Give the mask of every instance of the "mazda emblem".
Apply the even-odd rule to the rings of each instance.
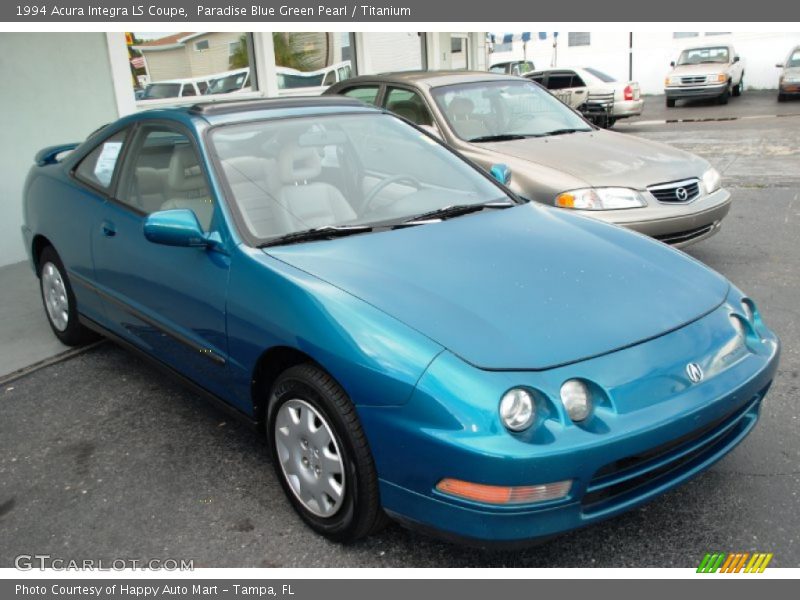
[[[689,378],[693,383],[699,383],[704,378],[704,374],[700,366],[696,363],[693,362],[686,365],[686,371]]]
[[[683,187],[680,187],[676,189],[675,193],[678,200],[682,201],[686,201],[688,198],[688,194],[687,190]]]

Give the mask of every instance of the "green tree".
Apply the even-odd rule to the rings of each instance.
[[[296,33],[284,32],[273,32],[273,42],[276,65],[303,71],[314,70],[320,55],[320,51],[316,49],[310,51],[303,48]]]
[[[230,55],[229,64],[229,69],[235,69],[244,68],[249,66],[249,56],[246,35],[242,34],[239,39],[239,44],[235,51]]]

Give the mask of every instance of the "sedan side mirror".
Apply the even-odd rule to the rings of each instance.
[[[146,219],[143,226],[145,238],[151,242],[168,246],[185,247],[206,247],[210,245],[211,241],[203,230],[194,212],[188,209],[172,209],[152,213]]]
[[[740,56],[736,55],[735,57],[734,55],[734,59],[733,62],[735,63],[740,61]]]
[[[779,63],[774,66],[777,68],[784,68],[784,64],[783,63]]]
[[[674,69],[675,65],[675,61],[671,61],[670,63],[670,67],[673,67]]]
[[[499,182],[504,185],[508,185],[510,183],[512,174],[511,170],[507,165],[503,163],[493,165],[490,169],[490,174],[493,178]]]

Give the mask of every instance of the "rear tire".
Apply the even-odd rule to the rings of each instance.
[[[295,510],[312,529],[336,542],[349,543],[379,531],[389,521],[381,507],[376,468],[354,406],[344,391],[329,375],[313,364],[308,363],[289,368],[276,380],[269,398],[267,428],[273,464],[277,477]]]
[[[676,99],[666,98],[666,107],[671,108],[675,107],[676,103]]]
[[[68,346],[79,346],[97,339],[97,335],[82,325],[79,320],[76,300],[65,268],[59,256],[51,245],[43,249],[38,259],[40,290],[46,316],[53,332],[62,343]]]

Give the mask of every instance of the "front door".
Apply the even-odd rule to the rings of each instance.
[[[193,210],[205,231],[213,232],[220,222],[205,172],[190,134],[170,125],[140,126],[126,156],[115,196],[103,206],[100,222],[93,233],[93,248],[96,278],[112,329],[116,333],[217,395],[224,395],[226,384],[227,341],[225,316],[229,258],[224,252],[203,248],[173,247],[151,243],[143,236],[143,224],[147,215],[156,211],[181,208]]]

